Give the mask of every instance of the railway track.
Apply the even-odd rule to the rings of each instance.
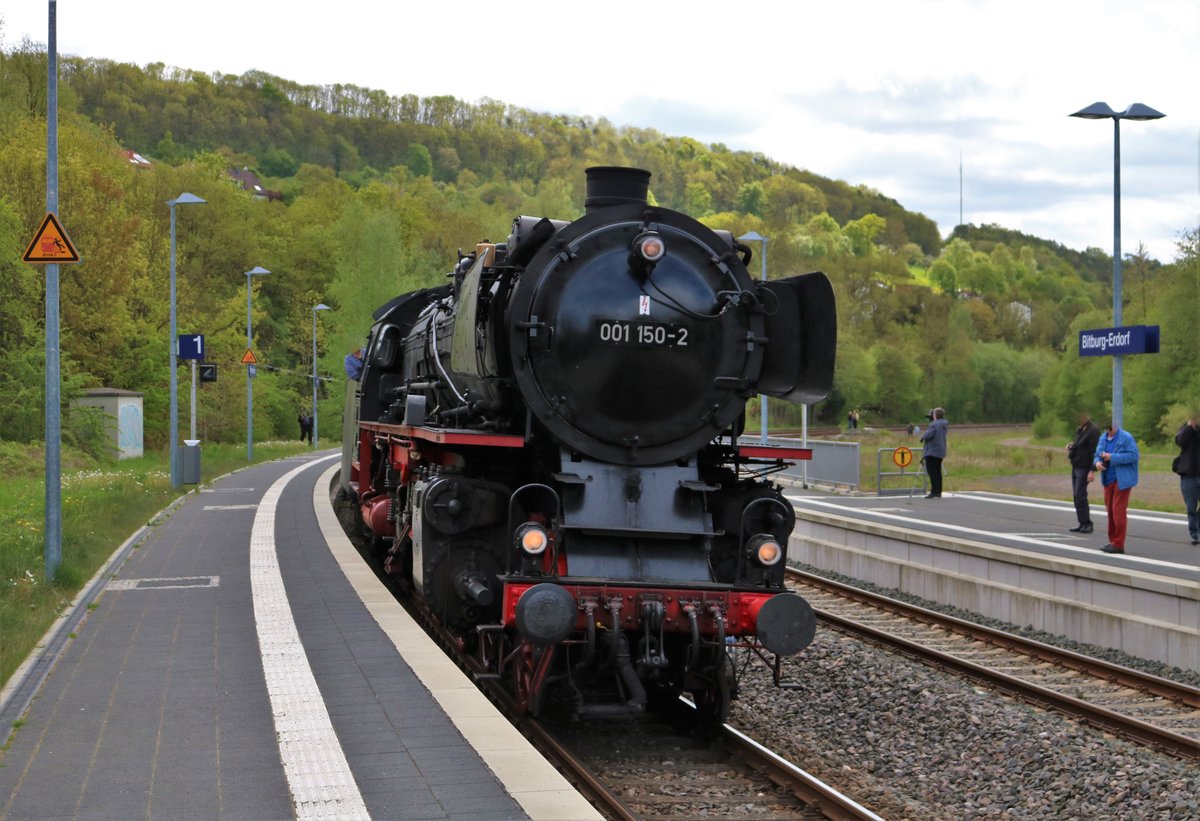
[[[941,614],[794,569],[789,569],[788,583],[812,604],[819,619],[844,631],[890,647],[1060,711],[1091,724],[1182,757],[1200,759],[1200,689],[1189,686]]]
[[[521,716],[510,693],[489,675],[473,657],[461,653],[459,638],[437,626],[387,575],[356,527],[349,509],[338,508],[344,531],[367,563],[398,600],[509,719],[607,818],[636,819],[660,817],[747,820],[810,818],[881,820],[870,810],[725,724],[718,739],[699,739],[688,734],[690,704],[681,699],[672,720],[648,714],[625,721],[586,722],[534,720]]]
[[[876,815],[810,774],[789,763],[727,724],[716,739],[698,739],[679,732],[681,722],[643,716],[636,720],[587,724],[532,722],[556,746],[555,754],[570,762],[578,777],[587,783],[608,814],[617,818],[793,819],[797,818],[880,819]],[[678,709],[684,712],[694,709],[683,700]]]

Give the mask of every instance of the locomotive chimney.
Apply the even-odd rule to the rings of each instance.
[[[585,208],[587,214],[599,209],[618,205],[631,204],[646,204],[651,173],[643,169],[607,166],[598,166],[586,169],[587,181]]]

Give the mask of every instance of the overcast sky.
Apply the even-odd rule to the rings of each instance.
[[[1100,100],[1119,111],[1138,101],[1168,115],[1162,120],[1121,124],[1122,251],[1130,253],[1142,242],[1154,257],[1171,262],[1181,230],[1200,226],[1200,3],[1195,0],[954,0],[860,0],[856,2],[559,0],[326,3],[208,0],[204,3],[113,4],[86,0],[58,0],[58,53],[235,74],[256,69],[305,84],[348,83],[400,94],[448,94],[472,102],[487,97],[539,111],[584,115],[757,152],[825,176],[869,186],[934,219],[945,237],[960,220],[960,156],[963,222],[998,224],[1075,247],[1113,250],[1113,122],[1071,118],[1067,115]],[[3,45],[47,40],[48,1],[0,0]]]

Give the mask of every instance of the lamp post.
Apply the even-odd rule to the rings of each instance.
[[[312,417],[312,444],[315,451],[318,444],[318,385],[317,362],[317,312],[327,310],[333,310],[328,306],[322,303],[312,307],[312,382],[313,386]]]
[[[178,489],[181,485],[181,473],[178,449],[177,392],[177,361],[178,343],[176,325],[176,216],[175,209],[176,205],[203,204],[207,201],[186,191],[168,202],[170,217],[170,269],[169,346],[169,416],[169,453],[170,479],[172,487]]]
[[[1113,321],[1115,328],[1122,325],[1122,267],[1120,225],[1120,139],[1119,124],[1122,119],[1140,121],[1159,119],[1166,115],[1140,103],[1134,103],[1122,112],[1116,112],[1103,102],[1097,102],[1069,116],[1090,119],[1112,119],[1114,123],[1114,184]],[[1123,357],[1117,354],[1113,358],[1112,411],[1113,422],[1119,427],[1123,424]]]
[[[247,462],[252,461],[253,445],[253,393],[252,386],[255,365],[247,363]],[[259,265],[245,273],[247,280],[247,352],[252,352],[252,316],[251,309],[252,301],[252,277],[256,275],[266,275],[272,273]]]
[[[757,241],[762,243],[761,266],[761,282],[767,282],[767,247],[768,239],[755,231],[751,231],[739,237],[737,241]],[[760,442],[766,445],[768,433],[768,405],[766,396],[760,394],[761,419],[760,424]]]

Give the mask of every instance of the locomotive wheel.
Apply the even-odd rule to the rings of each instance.
[[[519,708],[522,713],[535,717],[540,717],[546,679],[553,659],[555,646],[540,648],[524,641],[515,660],[513,672],[515,697]]]
[[[705,689],[692,691],[697,713],[697,725],[705,732],[714,731],[727,720],[736,685],[732,663],[722,652],[722,656],[718,657],[714,680]]]

